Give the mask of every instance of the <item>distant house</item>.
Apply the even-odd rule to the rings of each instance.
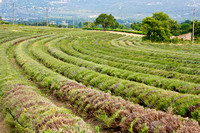
[[[189,33],[185,34],[177,36],[171,36],[170,39],[176,38],[186,40],[191,40],[192,38],[192,33]]]

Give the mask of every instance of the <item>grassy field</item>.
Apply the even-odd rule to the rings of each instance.
[[[141,37],[120,35],[104,32],[70,29],[65,29],[41,27],[5,26],[1,24],[0,29],[0,110],[1,117],[0,127],[6,127],[11,132],[28,133],[37,132],[50,133],[54,132],[59,133],[107,133],[120,132],[124,133],[129,132],[144,132],[169,133],[176,132],[199,133],[200,131],[200,58],[200,44],[175,44],[153,43],[143,42]]]

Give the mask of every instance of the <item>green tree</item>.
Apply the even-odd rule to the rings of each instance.
[[[5,23],[4,22],[4,20],[3,22],[1,15],[0,18],[0,25]]]
[[[63,27],[60,23],[60,25],[58,25],[58,28],[62,28]]]
[[[2,17],[0,15],[0,25],[3,24],[9,24],[9,22],[7,22],[3,21]]]
[[[123,26],[122,29],[127,29],[127,27],[125,26]]]
[[[119,24],[118,27],[118,29],[123,29],[123,25],[121,24]]]
[[[83,27],[86,28],[98,28],[98,27],[95,23],[91,22],[85,22],[84,24],[83,22]]]
[[[152,14],[154,15],[152,16],[155,20],[162,21],[166,21],[170,20],[170,17],[165,13],[161,12],[157,12]]]
[[[56,25],[54,24],[49,24],[49,27],[56,27]]]
[[[88,23],[90,22],[84,22],[83,25],[84,28],[89,28]]]
[[[179,30],[181,26],[179,25],[177,21],[171,19],[167,21],[169,21],[169,23],[170,31],[172,35],[178,36],[180,32]]]
[[[79,22],[78,27],[81,28],[83,27],[82,22]]]
[[[111,13],[110,15],[104,14],[100,14],[96,19],[95,24],[97,25],[101,24],[103,26],[104,30],[105,31],[108,26],[113,26],[115,24],[116,20],[114,17],[114,15],[113,17]]]
[[[180,34],[185,34],[191,31],[189,30],[192,29],[192,25],[187,23],[182,23],[180,29]]]
[[[153,16],[151,17],[147,17],[143,19],[142,24],[142,28],[141,26],[142,31],[147,33],[147,34],[146,38],[151,40],[152,41],[169,41],[171,35],[170,30],[170,26],[169,21],[170,19],[168,15],[164,13],[160,12],[156,13],[153,13]]]
[[[73,25],[71,23],[69,26],[68,24],[68,28],[73,28]]]
[[[197,19],[195,22],[195,33],[194,31],[195,35],[195,38],[200,37],[200,21],[199,23]]]
[[[115,22],[114,26],[111,27],[114,29],[122,29],[123,28],[123,24],[122,26],[119,22]]]
[[[192,21],[188,20],[185,20],[185,21],[180,24],[183,24],[185,23],[191,25]]]
[[[194,29],[195,38],[200,37],[200,23],[197,19],[195,22],[195,26],[194,28],[195,30]],[[193,27],[192,26],[189,28],[189,32],[192,32],[193,31]],[[193,26],[193,21],[192,24]]]
[[[189,29],[191,25],[187,23],[183,23],[181,26],[181,29],[184,30],[188,30]]]
[[[134,30],[135,30],[139,31],[141,28],[141,23],[137,22],[138,23],[135,22],[131,24],[131,28]]]
[[[120,23],[116,22],[111,26],[109,27],[113,29],[114,29],[118,28],[119,24]]]

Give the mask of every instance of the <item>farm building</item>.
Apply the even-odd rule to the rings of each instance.
[[[192,36],[191,38],[192,34],[193,33],[188,33],[186,34],[181,35],[177,36],[173,36],[169,38],[171,39],[176,38],[186,40],[191,40]]]

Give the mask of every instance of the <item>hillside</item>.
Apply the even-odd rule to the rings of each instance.
[[[152,43],[143,41],[141,37],[135,36],[127,36],[105,32],[91,31],[87,31],[75,29],[66,29],[45,27],[0,25],[0,110],[0,132],[9,131],[20,133],[56,133],[60,132],[65,133],[134,133],[155,133],[200,133],[200,109],[199,105],[200,101],[200,44],[180,44]]]

